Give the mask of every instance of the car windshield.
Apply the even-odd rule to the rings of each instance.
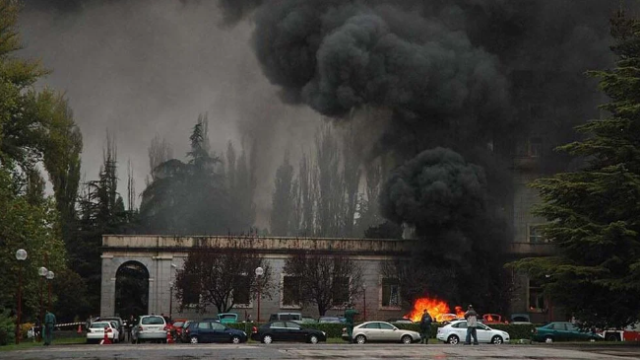
[[[143,317],[141,323],[145,325],[163,325],[164,323],[164,319],[161,317],[145,317],[144,319]]]
[[[95,329],[99,328],[102,329],[106,327],[109,327],[109,323],[105,322],[93,322],[90,327]]]

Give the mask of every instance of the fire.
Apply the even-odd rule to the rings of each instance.
[[[412,311],[404,317],[414,322],[419,322],[421,319],[424,310],[426,309],[433,319],[436,320],[439,315],[450,314],[450,309],[448,305],[445,301],[434,298],[427,298],[420,298],[416,300]],[[455,306],[455,315],[458,317],[464,317],[464,312],[460,306]]]

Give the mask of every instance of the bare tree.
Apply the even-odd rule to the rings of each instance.
[[[352,302],[363,293],[363,274],[361,268],[347,255],[336,253],[318,253],[310,250],[296,254],[286,260],[284,268],[285,273],[299,280],[299,298],[302,303],[316,305],[320,316],[324,316],[326,312],[333,307],[343,307]]]
[[[253,238],[228,238],[231,243],[227,248],[215,248],[206,243],[194,245],[190,250],[184,267],[176,273],[176,297],[180,304],[181,310],[190,305],[200,312],[206,312],[209,306],[216,306],[218,313],[227,312],[238,304],[248,304],[260,290],[262,296],[270,298],[274,290],[271,267],[261,254],[254,249]],[[254,276],[256,267],[261,267],[265,270],[263,275],[259,277]]]

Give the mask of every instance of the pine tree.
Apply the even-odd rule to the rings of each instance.
[[[611,70],[590,72],[591,76],[600,79],[600,88],[612,101],[600,107],[610,114],[606,119],[590,121],[576,129],[586,136],[584,140],[565,145],[559,148],[584,161],[584,167],[578,171],[558,174],[535,182],[533,186],[540,191],[542,202],[533,213],[545,218],[550,222],[544,228],[545,237],[557,245],[558,255],[550,258],[524,259],[515,264],[517,268],[527,271],[530,276],[545,283],[545,292],[555,303],[563,305],[571,314],[587,325],[620,327],[635,322],[640,314],[640,67],[640,20],[627,18],[622,10],[612,20],[612,34],[618,43],[612,49],[617,58],[616,67]]]

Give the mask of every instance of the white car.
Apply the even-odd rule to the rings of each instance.
[[[119,337],[119,333],[116,326],[111,322],[107,321],[99,321],[93,322],[89,326],[86,338],[87,343],[104,341],[105,329],[106,328],[110,329],[110,332],[108,332],[108,338],[112,340],[114,343],[118,342]]]
[[[132,330],[132,343],[140,343],[145,341],[158,342],[166,342],[167,336],[167,325],[165,320],[162,316],[154,315],[146,315],[140,317],[138,324],[135,325]]]
[[[467,320],[458,320],[437,329],[437,333],[436,338],[441,341],[454,345],[466,341],[467,329]],[[510,338],[509,334],[504,331],[493,329],[481,323],[478,323],[477,331],[477,338],[479,343],[484,343],[501,344],[505,342],[509,342]]]
[[[360,324],[354,327],[353,332],[353,339],[356,343],[361,344],[368,342],[397,342],[406,344],[410,344],[415,342],[419,342],[421,338],[420,334],[414,331],[400,329],[393,325],[387,322],[377,321],[371,321]],[[342,335],[343,340],[348,340],[348,336],[345,328]]]

